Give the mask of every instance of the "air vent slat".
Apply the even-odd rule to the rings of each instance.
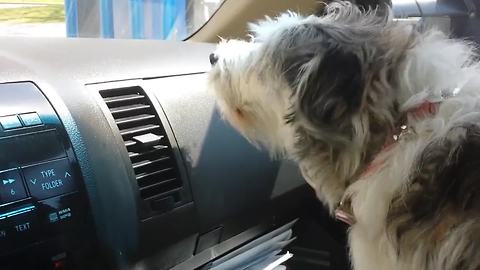
[[[179,174],[173,151],[164,128],[156,111],[150,100],[141,87],[128,87],[127,88],[109,89],[100,91],[100,95],[102,96],[114,119],[128,153],[137,182],[140,196],[149,206],[150,216],[158,213],[157,211],[163,212],[169,209],[158,208],[155,202],[164,198],[170,200],[174,200],[171,207],[182,205],[184,199],[181,191],[183,187]],[[144,140],[152,137],[155,140]]]
[[[165,192],[160,193],[153,196],[145,197],[145,199],[143,200],[148,201],[158,199],[158,198],[165,197],[174,193],[179,192],[182,190],[182,187],[178,187]]]
[[[139,115],[138,115],[126,117],[115,119],[115,123],[118,125],[127,124],[135,122],[144,121],[152,119],[155,119],[155,115],[149,114],[141,114]]]
[[[171,167],[169,168],[165,168],[161,170],[151,172],[147,173],[144,173],[137,175],[136,179],[139,184],[140,187],[141,185],[142,180],[158,175],[167,173],[168,172],[173,170],[175,168]]]
[[[150,107],[150,105],[142,104],[136,104],[132,105],[122,106],[118,107],[110,108],[110,111],[113,115],[115,118],[115,114],[124,113],[142,110],[149,109]]]
[[[132,140],[128,140],[124,141],[125,146],[128,147],[132,146],[136,144],[136,142]]]
[[[142,187],[139,189],[141,193],[145,191],[153,188],[162,186],[172,182],[176,180],[175,178],[170,178],[172,179],[163,180],[165,181],[155,183],[150,185],[144,186],[146,187]]]
[[[125,129],[120,131],[120,133],[122,136],[126,136],[136,134],[143,133],[147,133],[160,128],[160,126],[158,125],[153,124],[149,124],[147,125],[141,126]]]
[[[142,152],[129,152],[129,156],[131,160],[132,159],[140,157],[147,155],[153,154],[157,152],[161,152],[163,150],[168,148],[168,146],[164,145],[158,145],[154,147],[153,146],[153,150]],[[131,143],[132,144],[128,146],[135,145],[135,143],[134,141],[130,141]]]
[[[132,164],[133,169],[137,169],[154,164],[166,161],[170,159],[170,157],[166,156],[161,158],[153,160],[143,160],[139,162],[135,163]]]
[[[133,101],[137,100],[141,100],[145,98],[145,96],[137,94],[129,94],[125,95],[108,97],[104,98],[104,100],[107,105],[111,105],[120,102]]]

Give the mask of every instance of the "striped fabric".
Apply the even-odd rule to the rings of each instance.
[[[89,1],[88,5],[79,0],[65,0],[66,27],[68,37],[92,37],[115,38],[154,39],[167,39],[180,40],[187,36],[187,0],[95,0]]]

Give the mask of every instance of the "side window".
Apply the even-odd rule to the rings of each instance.
[[[420,27],[434,27],[446,33],[458,38],[466,38],[475,41],[480,42],[480,2],[471,0],[447,0],[441,1],[435,0],[431,1],[417,0],[391,0],[392,4],[394,15],[399,22],[406,23],[413,23]]]
[[[68,37],[113,38],[154,39],[184,40],[194,33],[205,24],[221,5],[224,0],[88,0],[0,0],[0,35],[12,36],[45,36]]]

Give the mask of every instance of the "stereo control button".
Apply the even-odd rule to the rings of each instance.
[[[41,125],[42,123],[42,122],[38,114],[36,113],[29,113],[25,114],[20,114],[19,116],[25,126],[30,126]]]
[[[10,242],[12,239],[16,242],[13,244],[17,244],[24,245],[30,243],[36,240],[39,236],[37,233],[39,229],[38,217],[35,212],[29,212],[31,213],[26,213],[14,216],[8,219],[8,221],[10,224],[10,230],[11,236]]]
[[[8,247],[12,246],[11,245],[12,232],[10,231],[9,224],[4,220],[0,220],[0,253],[5,253],[3,252],[8,251]]]
[[[38,240],[41,235],[38,234],[39,225],[38,218],[35,211],[35,206],[31,205],[27,205],[11,209],[0,212],[0,254],[11,252],[18,248],[24,247],[26,245]]]
[[[5,226],[5,221],[0,221],[0,245],[7,242],[10,236],[10,232],[8,230],[6,224]]]
[[[39,200],[72,192],[76,190],[76,186],[72,168],[71,168],[67,159],[62,159],[54,161],[22,168],[25,176],[27,185],[32,197],[33,197]]]
[[[16,115],[9,115],[11,116],[6,116],[0,117],[0,123],[3,128],[4,129],[6,130],[11,129],[18,128],[22,127],[22,124]]]
[[[23,182],[19,172],[17,169],[0,172],[0,204],[2,204],[20,200],[26,198],[27,196]]]

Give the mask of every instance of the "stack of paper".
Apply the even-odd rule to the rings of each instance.
[[[240,248],[208,264],[207,266],[203,267],[203,270],[271,270],[279,270],[286,269],[282,264],[293,256],[291,253],[287,252],[285,254],[281,255],[283,248],[292,242],[296,238],[292,238],[292,227],[297,220],[291,222],[269,233],[262,236]]]

